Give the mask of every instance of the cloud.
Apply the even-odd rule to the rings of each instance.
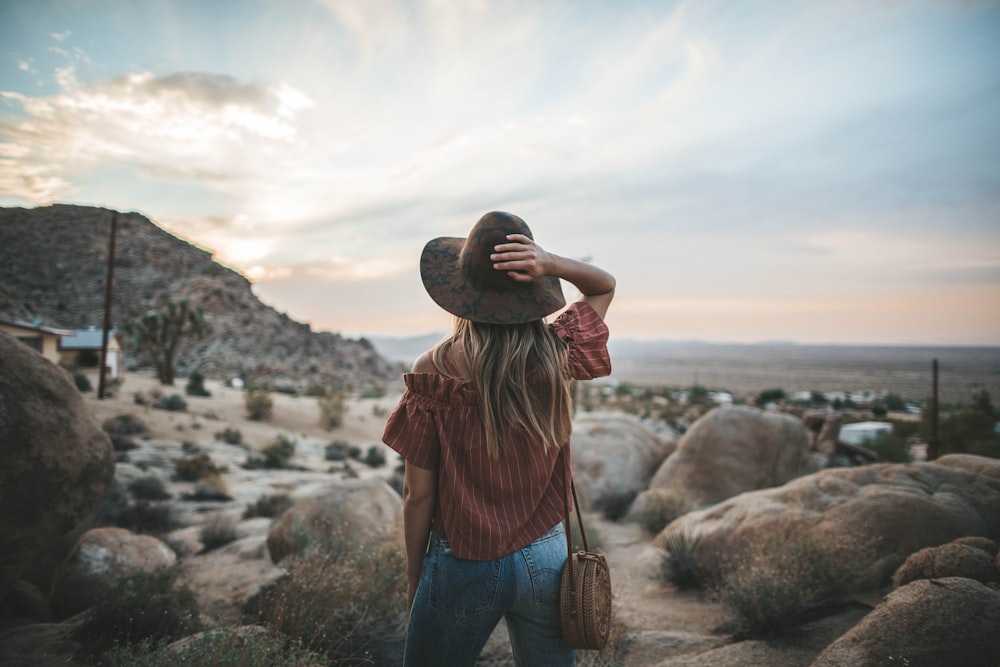
[[[0,163],[0,180],[7,193],[41,204],[74,194],[73,182],[88,171],[114,165],[135,169],[159,180],[195,181],[221,188],[234,180],[243,180],[239,187],[254,179],[254,164],[275,165],[294,156],[289,149],[297,139],[296,115],[311,104],[308,97],[289,85],[263,86],[242,82],[230,76],[187,71],[158,77],[148,72],[132,73],[109,81],[85,84],[78,81],[73,65],[56,70],[60,93],[47,97],[33,97],[10,91],[0,93],[10,104],[19,105],[21,114],[0,120],[0,149],[7,159]]]

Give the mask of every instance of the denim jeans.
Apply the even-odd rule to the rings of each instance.
[[[576,663],[576,652],[565,645],[562,636],[559,612],[559,585],[561,572],[567,557],[567,543],[561,522],[525,548],[491,561],[462,560],[453,556],[444,533],[432,532],[428,552],[409,618],[404,663],[405,667],[455,667],[472,666],[501,618],[505,618],[516,664],[520,667],[573,667]]]

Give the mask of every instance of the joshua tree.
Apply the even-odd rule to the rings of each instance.
[[[187,335],[202,336],[204,329],[203,313],[201,308],[194,309],[190,307],[187,298],[175,303],[168,298],[163,307],[157,310],[151,310],[123,327],[124,332],[132,336],[137,349],[148,353],[154,364],[159,381],[164,385],[174,385],[174,357],[177,345],[181,338]]]

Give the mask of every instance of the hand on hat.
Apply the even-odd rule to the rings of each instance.
[[[547,268],[551,261],[551,255],[529,237],[521,234],[511,234],[506,237],[509,242],[494,247],[495,252],[489,256],[494,263],[493,268],[497,270],[505,271],[513,280],[521,282],[530,282],[547,274]]]

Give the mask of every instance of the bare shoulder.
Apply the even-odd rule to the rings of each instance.
[[[419,356],[412,365],[411,372],[416,373],[437,373],[438,371],[433,362],[430,351],[427,351]]]

